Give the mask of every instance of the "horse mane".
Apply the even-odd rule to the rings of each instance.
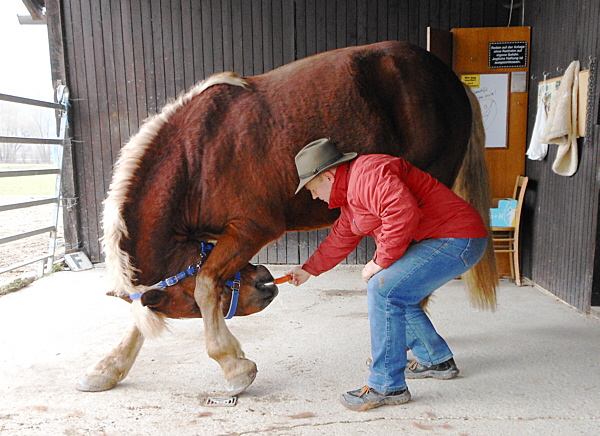
[[[136,170],[140,165],[144,155],[163,126],[168,122],[170,117],[194,98],[212,86],[223,84],[234,86],[247,87],[247,82],[233,72],[223,72],[211,76],[205,80],[196,84],[188,91],[183,93],[176,99],[166,104],[160,113],[148,118],[141,127],[138,133],[131,137],[127,144],[120,151],[114,170],[107,197],[104,202],[103,223],[104,234],[101,240],[108,272],[114,294],[122,297],[147,290],[148,286],[135,284],[136,267],[132,264],[130,256],[121,246],[121,241],[128,237],[129,233],[123,214],[123,206],[128,197],[129,190]]]

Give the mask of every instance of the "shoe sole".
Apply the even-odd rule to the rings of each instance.
[[[416,379],[433,378],[441,380],[449,380],[457,377],[461,370],[456,369],[451,371],[443,371],[443,372],[431,370],[425,371],[418,373],[414,373],[405,371],[405,379]]]
[[[347,408],[354,411],[364,411],[376,408],[385,405],[397,405],[406,403],[410,401],[411,397],[410,392],[408,395],[404,395],[398,396],[400,398],[386,398],[376,402],[369,402],[358,405],[354,405],[347,402],[343,394],[340,397],[340,402]]]

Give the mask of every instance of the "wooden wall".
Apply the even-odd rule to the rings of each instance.
[[[69,209],[77,222],[69,246],[80,246],[95,263],[103,260],[98,240],[101,235],[100,216],[114,161],[120,148],[148,116],[157,112],[168,100],[214,72],[231,69],[242,75],[258,74],[286,63],[324,50],[391,39],[407,40],[426,48],[426,30],[428,26],[444,30],[468,27],[494,27],[508,25],[509,13],[505,0],[465,1],[461,0],[143,0],[46,0],[52,22],[53,44],[63,44],[62,51],[51,46],[51,53],[64,53],[64,74],[71,91],[71,129],[73,140],[74,191],[78,199],[77,207]],[[530,179],[523,218],[523,275],[583,311],[587,311],[591,302],[600,305],[600,258],[598,248],[598,175],[599,154],[598,75],[593,75],[587,138],[579,140],[580,168],[573,177],[562,177],[552,173],[551,166],[557,149],[553,145],[545,161],[526,161],[526,172]],[[595,0],[580,0],[575,3],[526,0],[512,15],[511,24],[532,27],[528,140],[532,131],[537,99],[536,83],[547,72],[550,78],[560,75],[573,59],[579,59],[586,69],[599,55],[600,4]],[[291,234],[265,248],[255,260],[266,263],[300,263],[312,252],[326,232]],[[364,263],[373,251],[372,241],[366,240],[348,261]]]
[[[100,218],[113,164],[120,148],[148,116],[157,112],[167,101],[214,72],[232,70],[242,75],[254,75],[315,53],[336,48],[393,39],[404,40],[426,47],[426,26],[447,30],[457,27],[487,27],[507,24],[509,13],[501,0],[468,1],[460,0],[420,0],[403,1],[381,0],[143,0],[47,0],[51,10],[61,10],[66,74],[71,93],[71,126],[73,138],[73,157],[78,203],[78,240],[67,243],[81,246],[94,263],[103,260],[98,240],[102,233]],[[263,250],[254,260],[263,263],[301,263],[314,249],[327,231],[290,234]],[[365,263],[374,249],[372,241],[366,240],[347,261]],[[513,22],[519,18],[515,12]]]
[[[589,98],[589,115],[587,136],[578,141],[580,165],[577,173],[571,177],[559,176],[552,171],[551,167],[556,155],[556,145],[550,145],[548,155],[544,161],[527,160],[526,171],[530,179],[526,197],[523,224],[523,274],[537,284],[584,312],[588,312],[594,294],[593,305],[600,305],[600,262],[598,258],[598,203],[599,187],[598,174],[600,155],[600,121],[598,117],[599,93],[598,74],[592,80],[593,91]],[[580,0],[576,2],[550,2],[543,0],[528,0],[525,6],[525,26],[532,26],[531,68],[532,84],[542,80],[546,71],[549,79],[562,75],[572,60],[580,60],[582,69],[589,68],[592,61],[597,59],[600,54],[600,3],[596,0]],[[536,112],[537,86],[530,86],[530,98],[528,138],[530,139]]]

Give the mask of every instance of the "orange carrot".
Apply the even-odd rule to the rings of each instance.
[[[276,285],[285,283],[292,279],[292,275],[291,274],[280,277],[274,280],[273,283],[274,284]]]

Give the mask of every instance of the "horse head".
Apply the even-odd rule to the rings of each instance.
[[[188,276],[175,284],[161,289],[152,289],[145,292],[140,297],[142,305],[147,307],[153,311],[158,312],[170,318],[201,318],[202,315],[194,297],[195,284],[195,276]],[[273,277],[267,268],[261,265],[253,265],[249,263],[240,271],[241,277],[239,294],[233,316],[244,316],[260,312],[270,304],[278,294],[278,288],[273,283]],[[224,286],[221,296],[221,303],[224,317],[232,306],[233,287],[229,284]],[[124,296],[125,301],[132,301],[128,296]]]
[[[170,318],[201,318],[202,315],[194,297],[194,292],[196,284],[195,277],[191,276],[184,279],[174,285],[161,290],[156,289],[145,292],[141,298],[142,305],[149,307],[153,311],[162,313]],[[278,287],[272,284],[273,278],[267,268],[261,265],[256,266],[248,263],[241,271],[241,283],[237,305],[234,316],[245,316],[259,312],[266,308],[278,294]],[[221,302],[224,317],[231,306],[233,293],[231,285],[225,285],[221,295]]]

